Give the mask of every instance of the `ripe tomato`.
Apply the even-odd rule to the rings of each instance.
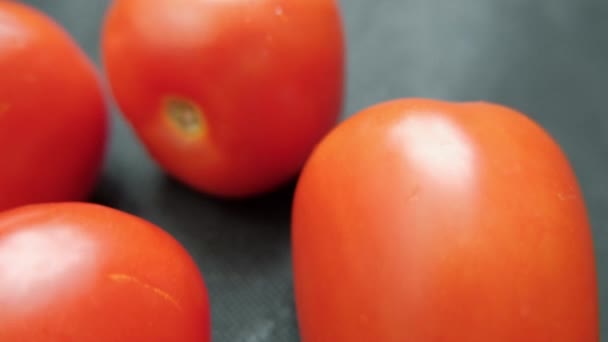
[[[314,146],[334,125],[341,109],[343,92],[344,46],[339,10],[335,0],[263,0],[241,1],[189,0],[115,0],[107,13],[102,38],[103,61],[116,101],[136,133],[152,156],[167,173],[198,190],[226,197],[244,197],[271,190],[297,174]]]
[[[95,185],[103,160],[107,135],[107,113],[101,86],[94,66],[67,32],[52,19],[34,8],[11,1],[0,1],[0,163],[0,210],[37,202],[85,200]]]
[[[482,102],[456,103],[427,99],[398,99],[371,106],[342,123],[322,141],[303,170],[294,198],[293,225],[294,268],[298,314],[303,341],[531,341],[598,341],[598,303],[595,267],[589,223],[583,198],[572,169],[560,148],[542,128],[521,113],[500,105]]]
[[[197,266],[183,247],[163,230],[142,219],[114,209],[87,203],[58,203],[29,205],[0,213],[0,322],[0,340],[29,342],[48,341],[142,341],[210,341],[209,304],[205,285]]]

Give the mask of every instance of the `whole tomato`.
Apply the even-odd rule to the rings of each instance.
[[[297,187],[293,209],[293,240],[295,281],[298,315],[303,341],[395,342],[412,341],[520,341],[585,342],[598,341],[598,300],[594,254],[585,204],[572,168],[557,144],[541,127],[521,113],[501,105],[484,102],[456,103],[430,99],[413,98],[392,100],[371,106],[343,122],[320,143],[305,166]]]
[[[135,216],[113,209],[93,204],[70,203],[36,204],[6,211],[0,215],[0,327],[0,340],[27,342],[52,341],[83,341],[91,342],[128,341],[137,342],[160,341],[201,342],[210,341],[210,313],[206,287],[197,266],[188,253],[174,238],[156,226]]]
[[[0,164],[0,210],[37,202],[68,201],[85,200],[94,187],[104,158],[107,135],[108,118],[103,91],[95,67],[68,33],[48,16],[29,6],[12,1],[0,1]]]
[[[197,190],[225,197],[243,197],[269,191],[292,178],[297,174],[314,146],[335,124],[342,106],[344,67],[344,40],[339,9],[335,0],[262,0],[240,1],[190,0],[115,0],[107,13],[102,38],[102,54],[105,67],[115,99],[126,118],[151,155],[166,172]]]

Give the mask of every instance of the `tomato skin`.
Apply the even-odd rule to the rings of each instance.
[[[95,185],[102,165],[106,148],[108,117],[102,86],[94,66],[67,32],[48,16],[29,6],[10,1],[0,1],[0,104],[0,206],[2,210],[32,203],[59,201],[76,201],[86,199]]]
[[[116,101],[128,121],[151,155],[167,173],[198,190],[224,197],[246,197],[272,190],[297,174],[314,146],[335,124],[342,106],[344,67],[344,41],[339,11],[335,0],[267,0],[237,1],[191,0],[115,0],[107,13],[102,38],[103,63]],[[177,98],[197,108],[202,114],[202,133],[192,136],[168,119],[166,103],[170,98]]]
[[[0,214],[0,341],[104,341],[210,341],[209,303],[203,278],[186,250],[168,234],[156,226],[138,217],[93,203],[63,203],[30,205],[7,211]]]
[[[298,316],[303,342],[344,341],[598,341],[598,299],[593,248],[585,205],[574,173],[561,149],[543,129],[518,111],[487,102],[455,103],[429,99],[412,98],[388,101],[366,108],[337,127],[316,148],[304,169],[298,184],[293,206],[292,228],[294,276]]]

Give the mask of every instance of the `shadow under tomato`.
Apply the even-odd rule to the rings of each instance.
[[[100,177],[93,191],[87,200],[89,202],[110,207],[136,215],[141,216],[142,214],[136,198],[130,196],[129,193],[121,182],[108,173],[104,173]]]
[[[166,175],[159,188],[153,206],[157,212],[153,213],[152,219],[175,236],[179,240],[203,263],[208,259],[212,259],[215,263],[224,265],[223,271],[229,270],[241,275],[260,272],[276,263],[281,262],[290,256],[290,223],[292,199],[296,183],[295,179],[272,192],[245,199],[225,199],[198,192]]]
[[[223,199],[197,192],[170,177],[165,177],[160,186],[153,206],[157,211],[151,218],[182,242],[194,257],[201,269],[209,290],[214,324],[214,338],[221,340],[244,340],[242,336],[292,336],[297,331],[293,295],[290,238],[290,222],[292,198],[296,183],[295,179],[273,192],[247,199],[235,200]],[[240,325],[240,329],[234,329],[234,325]]]

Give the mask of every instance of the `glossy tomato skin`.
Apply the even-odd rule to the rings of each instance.
[[[114,209],[88,203],[55,203],[30,205],[7,211],[0,215],[0,307],[0,340],[29,342],[48,341],[86,341],[90,342],[131,341],[166,341],[201,342],[210,341],[210,316],[207,292],[202,276],[188,253],[176,240],[156,226],[142,219]]]
[[[293,210],[293,238],[295,282],[298,314],[303,342],[345,341],[378,341],[391,342],[414,341],[598,341],[598,300],[593,250],[585,204],[574,174],[563,152],[546,132],[523,114],[500,105],[483,102],[460,103],[415,98],[394,100],[372,106],[346,120],[322,141],[305,166],[297,187]]]
[[[242,1],[186,0],[115,0],[107,13],[102,39],[103,62],[116,100],[125,116],[154,159],[171,175],[198,190],[225,197],[245,197],[269,191],[297,174],[313,147],[336,122],[342,106],[344,67],[344,45],[340,14],[335,0],[264,0]],[[188,108],[189,115],[196,111],[195,119],[175,120],[170,113]]]
[[[94,66],[68,33],[51,18],[33,8],[15,1],[0,1],[0,106],[0,210],[37,202],[66,201],[83,200],[88,196],[96,182],[104,157],[107,135],[107,114],[102,86]]]

